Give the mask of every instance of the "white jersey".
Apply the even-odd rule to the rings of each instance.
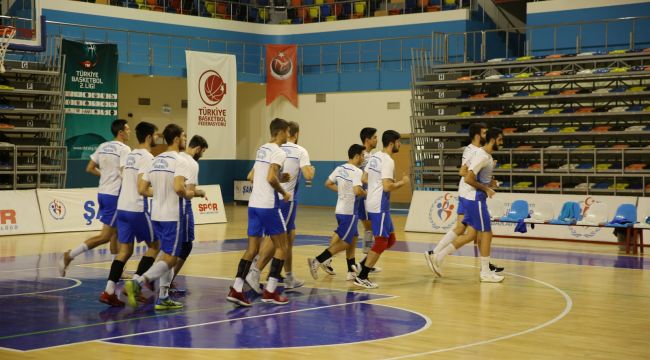
[[[328,179],[336,184],[338,189],[338,196],[335,213],[343,215],[352,215],[356,214],[359,200],[354,193],[354,186],[362,186],[361,178],[362,178],[363,171],[352,164],[347,163],[337,167],[329,176]]]
[[[367,212],[372,213],[388,212],[390,209],[390,192],[384,192],[383,187],[383,179],[394,179],[394,160],[386,153],[382,151],[372,155],[365,169],[368,174],[368,189],[367,198],[365,203]]]
[[[174,178],[180,176],[186,179],[190,179],[189,168],[185,160],[175,151],[167,151],[155,157],[148,172],[143,174],[143,180],[150,182],[153,189],[153,198],[151,212],[151,219],[154,221],[179,221],[182,215],[184,215],[182,198],[178,196],[174,189]]]
[[[199,165],[197,161],[191,156],[185,152],[180,152],[179,154],[181,158],[185,161],[188,166],[189,174],[189,178],[187,178],[185,184],[188,185],[193,185],[198,186]],[[192,211],[191,208],[191,199],[184,199],[185,206],[188,213]]]
[[[290,174],[290,181],[281,184],[284,190],[292,195],[292,200],[295,201],[298,193],[299,179],[302,167],[311,165],[308,152],[304,147],[290,142],[285,143],[280,147],[286,154],[286,159],[283,166],[282,172]]]
[[[470,143],[470,144],[466,146],[464,150],[462,155],[461,166],[466,165],[473,157],[480,148]],[[462,197],[460,194],[460,190],[463,185],[465,182],[463,177],[462,176],[459,182],[459,196]]]
[[[256,160],[254,166],[253,188],[249,200],[249,207],[258,208],[279,208],[279,200],[275,190],[269,183],[267,179],[268,172],[271,164],[276,164],[282,167],[286,158],[286,154],[276,143],[267,143],[258,148],[256,155]]]
[[[364,159],[361,165],[360,166],[361,170],[365,170],[365,166],[366,167],[369,160],[372,155],[372,153],[365,150],[364,150],[362,154],[364,158]]]
[[[127,155],[124,167],[122,173],[122,178],[121,189],[118,200],[117,209],[120,210],[135,212],[141,212],[145,211],[146,202],[144,197],[138,193],[138,175],[148,170],[154,157],[150,152],[145,149],[135,149]]]
[[[98,193],[116,196],[120,194],[121,179],[120,168],[124,166],[127,156],[131,150],[128,146],[118,141],[103,142],[90,157],[92,161],[98,165],[101,174],[99,184]]]
[[[491,181],[494,164],[492,156],[480,147],[479,149],[468,163],[467,162],[468,171],[472,171],[476,176],[478,182],[484,185],[489,185]],[[475,201],[476,199],[477,189],[462,181],[459,191],[459,196],[469,200]]]

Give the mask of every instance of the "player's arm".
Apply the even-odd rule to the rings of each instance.
[[[407,184],[411,183],[410,182],[409,176],[405,174],[401,180],[396,182],[392,179],[386,178],[382,179],[383,189],[384,192],[391,192],[400,188]]]
[[[460,166],[459,173],[458,173],[461,177],[465,177],[465,176],[467,173],[468,169],[466,164],[464,164]]]
[[[335,182],[332,181],[328,178],[325,183],[324,186],[329,189],[335,192],[338,192],[338,188]]]
[[[282,187],[280,183],[280,179],[278,178],[278,174],[280,170],[280,165],[274,163],[270,164],[267,176],[267,181],[275,191],[283,195],[284,201],[291,201],[291,195],[285,191]]]
[[[363,184],[368,184],[368,173],[364,171],[362,175],[361,180]]]
[[[477,181],[476,176],[473,170],[469,170],[467,174],[464,178],[465,182],[469,185],[479,190],[483,191],[491,198],[495,193],[496,192],[489,187]]]
[[[191,190],[185,186],[186,177],[182,176],[175,176],[174,179],[174,190],[179,197],[182,197],[186,199],[191,199],[196,196],[195,191]]]
[[[93,160],[89,160],[89,161],[86,168],[86,172],[87,172],[96,176],[101,176],[101,172],[99,170],[98,164],[94,161]]]
[[[353,188],[354,194],[358,197],[363,197],[367,196],[367,192],[360,186],[354,186]]]
[[[315,175],[315,167],[310,165],[306,165],[302,167],[301,166],[301,170],[302,174],[306,181],[312,181]]]
[[[252,168],[249,172],[247,176],[247,180],[251,182],[253,182],[254,176],[254,168]]]
[[[194,197],[205,197],[205,191],[201,189],[197,189],[196,186],[196,184],[186,184],[186,189],[188,189],[194,192]]]
[[[138,193],[143,196],[148,197],[153,197],[153,190],[151,186],[150,187],[150,182],[146,180],[143,178],[143,174],[141,173],[142,174],[138,174],[138,178],[137,182],[138,186]]]

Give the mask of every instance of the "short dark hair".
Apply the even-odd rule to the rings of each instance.
[[[117,119],[112,122],[111,127],[111,131],[114,137],[118,136],[119,131],[123,131],[128,121],[124,119]]]
[[[201,147],[202,149],[206,149],[208,148],[208,144],[206,140],[202,136],[198,135],[195,135],[190,139],[188,147],[189,148]]]
[[[285,120],[280,118],[276,118],[271,121],[270,126],[270,132],[272,137],[274,137],[281,131],[285,131],[288,127],[289,129],[289,123]]]
[[[362,145],[356,144],[354,144],[350,146],[348,150],[348,157],[349,159],[353,159],[356,155],[360,155],[364,153],[362,152],[365,151],[365,147]]]
[[[289,125],[289,132],[290,136],[294,136],[300,131],[300,127],[298,123],[293,121],[289,121],[288,123]]]
[[[145,142],[147,136],[151,135],[153,138],[153,136],[158,129],[154,124],[147,122],[139,122],[135,129],[136,133],[136,137],[139,143],[141,144]]]
[[[360,135],[361,142],[364,143],[366,139],[370,139],[376,134],[377,130],[376,128],[366,127],[361,130]]]
[[[491,142],[489,141],[493,139],[496,141],[500,134],[501,136],[503,133],[502,129],[494,127],[491,128],[489,128],[486,134],[486,142]]]
[[[174,140],[176,137],[180,137],[184,131],[184,129],[178,125],[176,124],[168,124],[163,131],[163,136],[167,144],[168,145],[172,145]]]
[[[481,122],[482,123],[472,123],[469,127],[469,134],[470,142],[473,141],[474,137],[477,135],[481,136],[482,129],[487,129],[487,125],[486,124]]]
[[[400,137],[401,137],[399,133],[393,130],[387,130],[383,133],[382,138],[382,143],[384,147],[386,147],[392,142],[394,142],[400,139]]]

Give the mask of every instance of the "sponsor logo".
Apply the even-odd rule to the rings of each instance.
[[[598,227],[576,226],[570,226],[569,229],[572,237],[579,239],[589,239],[594,237],[602,230]],[[586,197],[582,204],[582,212],[581,212],[583,219],[592,205],[600,202],[590,197]]]
[[[100,219],[99,212],[95,210],[96,205],[94,201],[90,200],[84,203],[84,212],[83,217],[86,221],[85,225],[91,225],[94,219]]]
[[[284,80],[292,76],[294,67],[294,65],[290,57],[286,56],[283,52],[279,52],[271,61],[269,66],[269,70],[272,77],[278,80]]]
[[[153,169],[162,170],[169,168],[169,164],[168,163],[165,159],[161,158],[156,158],[152,165],[152,167]]]
[[[198,208],[200,213],[203,214],[209,214],[218,213],[219,211],[218,204],[215,202],[211,202],[206,196],[203,200],[203,202],[198,204]]]
[[[85,44],[84,47],[84,60],[79,64],[85,69],[90,69],[94,68],[97,64],[98,62],[97,58],[96,45],[94,44]]]
[[[16,211],[12,209],[4,209],[0,211],[0,231],[13,231],[18,230]]]
[[[67,210],[63,202],[59,200],[55,199],[48,204],[48,209],[50,214],[53,219],[58,220],[62,220],[65,218]]]
[[[450,193],[445,193],[445,194],[433,200],[432,204],[429,211],[429,221],[433,229],[436,230],[440,229],[447,230],[453,226],[456,220],[455,211],[457,205],[453,204],[458,202],[458,198]]]

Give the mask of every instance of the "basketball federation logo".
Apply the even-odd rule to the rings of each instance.
[[[200,77],[198,87],[199,93],[202,100],[207,106],[215,106],[220,103],[227,93],[227,86],[220,74],[213,70],[207,70]]]
[[[95,67],[97,65],[98,61],[97,56],[96,45],[94,44],[86,44],[84,47],[84,57],[85,59],[80,63],[83,68],[86,69],[91,69]]]
[[[54,199],[49,203],[48,208],[50,215],[56,220],[61,220],[65,218],[66,212],[66,208],[63,202],[60,201],[56,199]]]
[[[456,219],[455,212],[457,205],[457,198],[450,193],[445,193],[444,195],[434,199],[429,211],[429,222],[434,230],[442,229],[443,230],[448,230],[454,224]]]
[[[278,80],[284,80],[292,76],[293,70],[293,63],[290,57],[286,56],[283,52],[279,52],[270,62],[269,70],[271,75]]]

